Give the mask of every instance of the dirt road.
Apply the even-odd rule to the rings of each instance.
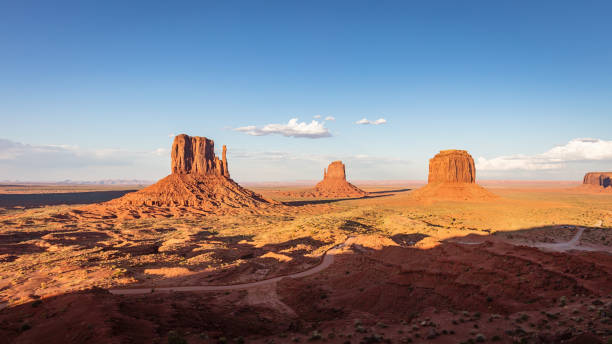
[[[345,242],[330,249],[324,254],[320,263],[312,268],[301,272],[272,278],[254,282],[240,284],[222,285],[190,286],[163,287],[155,288],[133,288],[111,289],[110,292],[117,295],[130,295],[145,294],[157,292],[178,292],[201,291],[223,291],[245,289],[253,288],[275,283],[284,278],[299,278],[309,276],[321,272],[330,266],[334,261],[334,255],[338,253],[352,241],[353,237],[349,237]],[[559,243],[535,243],[528,246],[536,247],[544,250],[560,252],[566,252],[571,250],[594,251],[609,251],[604,248],[599,248],[581,245],[580,240],[585,229],[584,227],[578,227],[578,231],[570,241]],[[465,244],[480,244],[481,242],[456,241],[456,243]]]
[[[352,237],[349,237],[345,242],[334,247],[325,252],[319,264],[311,268],[301,272],[272,278],[254,282],[240,284],[222,285],[192,286],[163,287],[157,288],[137,288],[115,289],[108,290],[113,294],[118,295],[126,295],[147,294],[157,292],[177,292],[200,291],[225,291],[232,290],[247,289],[275,283],[284,278],[299,278],[304,277],[318,273],[329,267],[334,261],[334,255],[338,253],[351,241]]]

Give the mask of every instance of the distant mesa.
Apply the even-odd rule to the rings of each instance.
[[[589,172],[585,174],[583,180],[583,184],[576,189],[589,193],[608,193],[612,192],[612,172]]]
[[[323,171],[323,180],[316,184],[314,189],[303,192],[292,196],[325,198],[355,198],[367,196],[367,193],[346,180],[346,176],[345,165],[340,161],[334,161]]]
[[[612,172],[589,172],[584,175],[583,182],[584,185],[595,186],[603,188],[612,188]]]
[[[221,160],[216,156],[214,150],[214,141],[205,137],[189,136],[184,133],[175,137],[171,152],[171,174],[156,183],[136,192],[105,203],[110,206],[127,207],[140,214],[143,207],[184,208],[189,208],[191,212],[214,213],[221,213],[242,208],[265,208],[277,203],[242,187],[230,178],[226,153],[227,149],[223,146]]]
[[[315,192],[326,197],[362,197],[366,195],[366,192],[353,185],[346,180],[345,165],[340,161],[335,161],[329,164],[328,169],[324,169],[324,179],[315,186]]]
[[[471,155],[466,150],[442,150],[429,161],[429,167],[428,184],[412,193],[412,197],[422,200],[490,200],[498,197],[475,183],[476,177],[476,173],[474,161]]]

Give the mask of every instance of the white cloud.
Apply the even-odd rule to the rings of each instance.
[[[497,171],[520,170],[553,170],[561,167],[558,162],[554,163],[550,162],[550,160],[544,158],[540,158],[536,156],[519,155],[504,156],[496,157],[491,159],[487,159],[483,157],[478,157],[476,164],[477,171]]]
[[[150,153],[154,154],[152,155],[161,156],[168,156],[170,154],[170,150],[169,150],[165,148],[158,148]]]
[[[319,119],[323,116],[319,115],[312,116],[316,119]]]
[[[555,170],[564,168],[567,163],[580,162],[612,160],[612,141],[607,141],[598,139],[584,138],[578,138],[570,141],[564,145],[557,146],[541,154],[529,155],[518,154],[514,155],[503,156],[487,159],[483,157],[479,157],[476,164],[477,170],[484,171],[498,171],[521,170],[535,171],[540,170]]]
[[[335,117],[331,116],[328,116],[324,119],[327,121],[335,121]]]
[[[310,138],[323,138],[332,136],[328,129],[324,126],[324,122],[320,122],[316,120],[312,120],[310,123],[302,122],[298,122],[298,118],[291,118],[287,124],[269,124],[262,127],[251,126],[247,126],[236,128],[233,130],[246,133],[255,136],[261,136],[274,134],[278,134],[287,137]]]
[[[78,146],[62,145],[34,145],[0,139],[0,168],[3,172],[2,179],[8,179],[38,181],[72,179],[86,180],[116,178],[144,177],[148,178],[160,176],[167,170],[167,162],[169,158],[169,150],[160,148],[153,151],[132,151],[121,149],[108,148],[100,149],[84,149]]]
[[[376,125],[384,124],[387,122],[386,119],[382,118],[376,119],[378,120],[371,121],[366,118],[362,118],[362,119],[354,123],[364,125],[371,125],[369,124]]]
[[[137,152],[120,149],[111,148],[93,149],[83,149],[77,146],[65,145],[37,145],[25,144],[4,139],[0,139],[0,165],[7,164],[20,164],[24,166],[47,167],[78,167],[94,165],[132,165],[134,160],[139,159],[146,159],[152,155],[159,156],[169,156],[169,149],[160,148],[149,152]]]

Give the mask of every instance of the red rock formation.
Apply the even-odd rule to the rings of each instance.
[[[228,178],[230,178],[230,174],[229,173],[227,159],[226,154],[227,150],[226,145],[223,145],[222,158],[223,166],[223,175]]]
[[[107,202],[109,206],[132,207],[132,211],[140,212],[143,206],[170,207],[187,207],[194,208],[196,212],[213,213],[222,213],[226,210],[234,210],[240,208],[257,208],[266,207],[277,202],[266,199],[259,195],[240,186],[230,178],[226,154],[228,149],[223,145],[222,161],[214,154],[214,141],[203,137],[192,137],[182,134],[175,137],[172,147],[171,156],[171,174],[156,183],[136,192],[128,194],[118,199]]]
[[[475,183],[475,168],[474,161],[470,154],[464,150],[442,150],[429,161],[429,170],[428,183]]]
[[[345,165],[340,161],[334,161],[329,165],[327,169],[324,169],[324,177],[322,181],[317,184],[313,190],[302,193],[298,196],[307,197],[335,198],[348,197],[362,197],[366,195],[366,192],[346,181]]]
[[[412,193],[412,197],[421,200],[429,201],[444,200],[490,200],[498,197],[475,183],[475,177],[476,173],[474,161],[470,154],[464,150],[442,150],[429,161],[429,169],[428,184]]]
[[[605,188],[612,187],[612,172],[590,172],[585,174],[583,181],[583,184],[588,185],[592,185]]]
[[[327,180],[339,180],[346,181],[345,166],[341,161],[335,161],[331,163],[330,164],[327,169],[324,169],[324,181]]]
[[[223,160],[219,161],[214,152],[214,141],[204,137],[191,137],[185,134],[176,135],[172,146],[171,157],[171,172],[177,174],[211,174],[229,177],[229,173],[227,170],[226,151],[226,147],[223,145]]]

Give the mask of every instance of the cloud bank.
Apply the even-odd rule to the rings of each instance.
[[[378,120],[371,121],[366,118],[362,118],[362,119],[354,123],[364,125],[377,125],[384,124],[387,122],[386,119],[382,118],[376,119]]]
[[[155,180],[169,173],[169,148],[162,148],[139,151],[109,148],[99,149],[85,149],[72,145],[26,144],[0,138],[0,180],[43,181],[121,179],[140,179]],[[340,159],[349,167],[350,179],[412,179],[426,177],[427,159],[406,160],[388,156],[353,154],[334,155],[323,152],[304,153],[281,151],[253,151],[248,148],[235,147],[229,152],[232,165],[232,175],[241,180],[253,181],[276,180],[319,179],[322,170],[331,161]],[[612,142],[600,139],[577,138],[539,154],[519,154],[499,156],[490,158],[479,157],[476,164],[478,173],[486,179],[535,179],[580,180],[584,173],[589,171],[608,170],[612,169]],[[300,124],[295,120],[295,127]]]
[[[38,145],[26,144],[5,139],[0,139],[0,170],[4,172],[0,175],[0,179],[7,180],[18,180],[41,181],[71,179],[80,179],[84,180],[99,179],[139,177],[154,178],[164,174],[168,164],[169,149],[159,148],[152,151],[131,151],[120,149],[107,148],[101,149],[84,149],[77,146],[63,145]],[[142,172],[143,167],[146,172]]]
[[[567,144],[554,147],[544,153],[532,155],[526,155],[520,154],[503,156],[487,159],[483,157],[479,157],[476,164],[477,171],[500,171],[523,170],[530,171],[553,170],[562,169],[569,163],[604,161],[612,161],[612,141],[607,141],[599,139],[585,138],[577,138],[569,141]]]
[[[291,118],[287,124],[269,124],[262,127],[250,126],[239,127],[234,129],[236,131],[243,132],[249,135],[258,136],[272,135],[275,134],[287,137],[304,138],[309,138],[313,139],[318,138],[323,138],[332,136],[328,129],[324,126],[325,122],[320,122],[316,120],[312,120],[310,123],[302,122],[298,122],[298,118]]]

